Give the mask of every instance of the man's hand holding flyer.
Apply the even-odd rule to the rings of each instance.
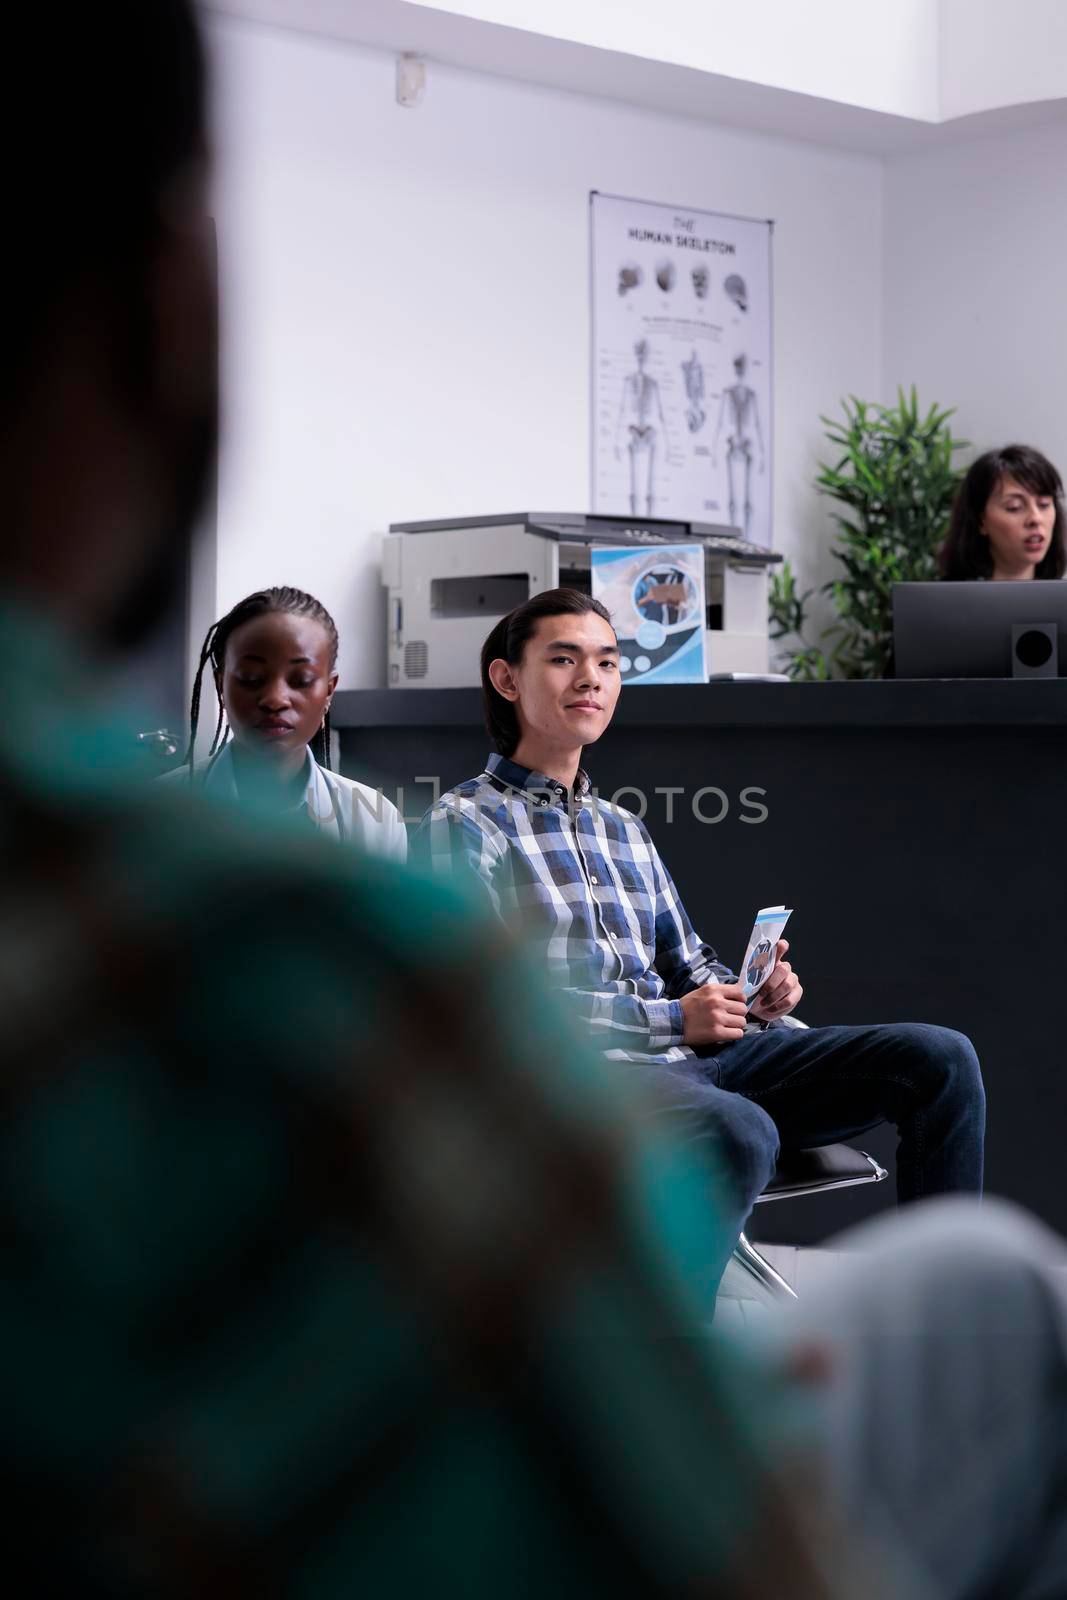
[[[759,910],[755,920],[738,981],[734,983],[709,982],[681,997],[684,1026],[683,1041],[695,1048],[728,1044],[743,1037],[746,1030],[758,1025],[762,1028],[788,1012],[799,999],[802,991],[787,962],[782,965],[782,984],[772,986],[765,1007],[759,993],[777,969],[780,938],[792,911],[780,906]],[[755,1004],[761,1005],[761,1011],[750,1014]]]

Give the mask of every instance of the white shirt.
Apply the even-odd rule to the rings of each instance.
[[[365,785],[319,766],[309,748],[307,752],[307,782],[302,803],[311,821],[325,834],[344,842],[351,842],[373,854],[403,862],[407,854],[407,834],[404,822],[395,806],[379,792]],[[212,799],[235,805],[240,804],[233,762],[233,745],[231,741],[213,757],[194,764],[192,787]],[[189,782],[188,769],[183,766],[157,780],[169,784]]]

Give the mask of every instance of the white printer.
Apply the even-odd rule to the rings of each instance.
[[[479,684],[479,652],[492,623],[534,594],[563,585],[590,592],[590,547],[595,544],[624,547],[695,542],[704,546],[707,608],[706,659],[709,674],[768,672],[768,570],[782,555],[745,541],[737,530],[726,526],[631,517],[523,512],[513,514],[392,524],[383,542],[383,582],[388,592],[387,683],[396,687],[465,687]]]

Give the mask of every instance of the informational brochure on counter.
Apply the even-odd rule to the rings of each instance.
[[[743,962],[739,970],[746,1000],[750,1002],[774,971],[777,963],[777,944],[793,911],[782,906],[759,909],[755,919]]]
[[[591,580],[593,596],[607,606],[616,631],[620,653],[619,668],[623,684],[705,682],[705,565],[703,545],[694,543],[640,547],[591,547]]]

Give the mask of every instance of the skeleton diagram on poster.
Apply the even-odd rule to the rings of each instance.
[[[593,371],[592,398],[592,507],[595,512],[732,524],[757,545],[772,543],[771,409],[772,405],[771,223],[592,193],[591,200]]]

